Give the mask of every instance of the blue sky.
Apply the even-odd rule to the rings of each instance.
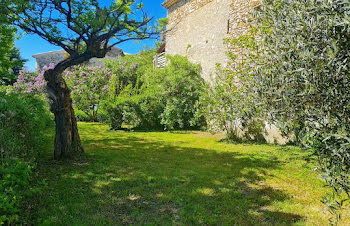
[[[36,62],[32,55],[45,52],[59,50],[62,48],[50,44],[36,35],[27,34],[23,36],[15,42],[16,47],[20,49],[22,57],[28,60],[25,66],[28,70],[34,71]],[[149,17],[154,17],[154,20],[165,17],[167,13],[165,8],[160,5],[166,0],[143,0],[145,7],[145,11],[147,11]],[[155,40],[144,40],[140,42],[131,41],[120,44],[118,47],[122,49],[125,53],[129,53],[134,54],[139,52],[144,46],[150,47],[154,47]]]

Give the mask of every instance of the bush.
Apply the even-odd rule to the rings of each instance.
[[[51,69],[55,66],[52,63],[49,67],[45,67],[44,70],[39,73],[34,72],[30,72],[25,69],[19,71],[19,74],[16,81],[13,86],[17,92],[26,93],[39,94],[43,94],[47,91],[45,90],[46,84],[46,82],[44,78],[44,74],[45,70],[50,69]]]
[[[133,112],[131,112],[129,107],[127,103],[134,94],[134,92],[140,88],[141,84],[141,78],[145,72],[152,66],[152,62],[154,51],[152,50],[148,50],[144,51],[137,55],[130,55],[126,56],[121,59],[117,59],[112,61],[106,61],[106,67],[109,71],[113,71],[114,76],[110,80],[108,85],[109,89],[109,95],[107,99],[103,101],[102,110],[107,113],[108,117],[107,117],[112,129],[116,130],[122,128],[123,123],[127,123],[130,127],[136,123],[132,123],[132,118]],[[127,101],[123,101],[123,98],[120,96],[125,96]]]
[[[119,57],[114,60],[106,60],[103,65],[93,67],[85,65],[73,67],[71,70],[65,72],[64,76],[68,85],[72,91],[72,99],[77,118],[81,121],[104,121],[108,120],[108,113],[113,114],[109,105],[112,105],[115,99],[127,85],[135,87],[138,80],[144,72],[150,66],[144,62],[147,62],[150,58],[152,63],[153,51],[147,50],[138,55],[131,55],[123,57],[124,58]],[[105,103],[110,102],[109,104]]]
[[[82,121],[90,121],[94,122],[99,121],[100,105],[102,101],[108,94],[108,83],[111,78],[115,76],[112,72],[101,66],[91,67],[93,66],[80,65],[82,66],[76,66],[69,70],[65,72],[64,76],[66,80],[68,85],[72,90],[72,98],[74,109],[78,110],[77,111],[77,118]]]
[[[112,102],[109,102],[107,105],[105,101],[105,107],[107,110],[109,121],[108,119],[111,129],[116,130],[121,129],[123,124],[123,110],[121,109],[121,105],[116,104]]]
[[[117,129],[121,127],[122,123],[131,127],[135,127],[145,129],[163,129],[167,130],[180,129],[190,129],[199,128],[204,125],[204,121],[202,117],[199,118],[195,117],[198,108],[196,107],[204,86],[204,81],[200,76],[200,67],[189,62],[186,58],[178,56],[170,57],[168,57],[169,64],[163,69],[153,69],[153,67],[141,66],[136,65],[136,68],[141,70],[136,72],[139,76],[137,80],[133,83],[128,83],[115,98],[108,102],[108,109],[112,128]],[[152,65],[152,58],[149,58],[148,64]]]
[[[48,109],[47,103],[40,97],[29,94],[19,94],[11,92],[10,89],[1,88],[0,91],[0,178],[0,224],[6,223],[9,224],[19,221],[19,210],[27,192],[31,175],[31,170],[43,144],[46,142],[46,133],[48,129],[53,127],[53,121]]]
[[[86,122],[90,122],[91,121],[91,117],[83,111],[79,109],[75,106],[73,107],[75,115],[78,121]]]
[[[72,98],[77,118],[82,121],[105,121],[108,119],[112,129],[120,129],[123,125],[145,129],[167,129],[165,130],[200,128],[204,122],[203,117],[196,117],[197,105],[204,86],[204,82],[200,75],[200,66],[191,63],[185,58],[178,56],[168,58],[170,63],[163,69],[153,69],[153,62],[154,50],[146,50],[137,55],[132,55],[105,62],[105,66],[94,67],[84,66],[75,67],[66,72],[65,76],[67,83],[72,89]]]
[[[243,54],[250,52],[244,50],[250,50],[255,48],[254,33],[257,31],[253,29],[248,33],[238,38],[225,40],[229,48],[228,55],[230,60],[228,66],[217,65],[216,74],[212,84],[207,86],[200,102],[201,106],[201,113],[207,119],[210,130],[216,132],[225,131],[228,140],[241,142],[244,141],[254,141],[265,142],[264,134],[265,132],[265,124],[263,114],[263,107],[259,102],[257,95],[252,89],[254,88],[254,77],[251,72],[252,65],[250,63],[255,61],[250,61],[255,57],[251,54]],[[234,51],[239,48],[241,51]]]
[[[332,193],[324,199],[336,221],[340,219],[341,210],[345,202],[350,200],[350,173],[349,160],[350,152],[349,148],[350,126],[350,91],[349,87],[350,61],[350,2],[342,0],[337,1],[319,0],[264,0],[262,9],[257,11],[253,19],[258,31],[252,38],[252,45],[245,49],[248,57],[247,66],[249,75],[253,77],[250,90],[257,98],[257,104],[264,106],[266,117],[279,127],[286,135],[293,137],[296,142],[314,150],[319,162],[319,169],[328,186],[332,189]]]
[[[29,94],[20,94],[4,91],[0,91],[0,116],[1,120],[0,125],[0,141],[2,153],[2,158],[19,157],[29,160],[31,158],[36,156],[37,152],[36,148],[40,146],[44,141],[46,129],[53,124],[51,115],[50,115],[47,103],[40,97]]]
[[[25,191],[29,188],[31,175],[31,166],[27,163],[22,160],[13,158],[15,159],[4,159],[0,161],[0,225],[5,223],[9,224],[14,223],[19,221],[19,215],[21,204],[26,198],[27,193],[29,193]]]

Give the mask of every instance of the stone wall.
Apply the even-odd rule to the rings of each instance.
[[[181,21],[181,19],[200,8],[213,1],[214,0],[181,0],[183,1],[179,1],[168,9],[168,17],[170,22],[175,24],[180,21]]]
[[[259,8],[261,4],[261,1],[247,0],[232,0],[230,6],[230,17],[229,15],[230,20],[229,22],[230,26],[230,30],[229,32],[231,37],[238,37],[246,33],[249,29],[250,25],[248,21],[249,21],[249,14],[254,10]]]
[[[227,28],[228,24],[231,0],[182,0],[172,6],[168,9],[168,20],[169,18],[168,30],[166,34],[166,54],[174,55],[177,54],[186,56],[193,62],[202,64],[202,75],[204,79],[208,81],[212,79],[212,74],[215,78],[214,72],[215,72],[216,63],[227,64],[227,58],[225,53],[226,49],[223,43],[223,39],[227,36]]]
[[[260,1],[246,0],[181,0],[168,7],[168,20],[169,18],[168,30],[166,34],[166,54],[187,56],[192,61],[196,63],[200,63],[202,67],[202,75],[205,80],[209,81],[215,78],[215,72],[216,64],[219,63],[223,65],[227,64],[228,60],[226,54],[227,48],[223,41],[227,37],[237,37],[248,31],[249,27],[248,18],[249,12],[260,5]]]
[[[228,49],[223,40],[230,37],[238,37],[247,33],[250,26],[248,21],[249,15],[251,11],[260,7],[260,1],[252,0],[182,0],[176,1],[170,0],[177,3],[170,5],[165,4],[168,8],[168,16],[169,22],[166,34],[166,54],[174,55],[177,54],[188,57],[193,62],[202,64],[202,77],[208,82],[215,80],[215,69],[217,63],[224,65],[228,64],[228,59],[225,53]],[[275,126],[271,125],[266,125],[267,132],[264,136],[268,142],[284,143],[288,140],[283,139]]]
[[[169,22],[166,34],[166,54],[187,56],[192,61],[196,63],[200,63],[202,67],[202,75],[207,81],[214,78],[216,65],[218,63],[225,65],[228,61],[225,53],[228,47],[222,43],[224,39],[230,37],[238,37],[248,32],[249,28],[248,18],[251,11],[260,7],[262,1],[255,0],[169,0],[162,4],[168,7],[168,16]]]

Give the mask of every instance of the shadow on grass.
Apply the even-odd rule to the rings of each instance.
[[[223,143],[234,144],[251,145],[263,145],[261,144],[275,146],[275,144],[269,144],[265,141],[259,140],[248,140],[242,139],[238,140],[234,140],[226,138],[222,139],[220,139],[219,142]]]
[[[189,134],[193,133],[196,129],[191,128],[187,129],[168,130],[166,130],[163,128],[157,128],[149,129],[141,127],[137,127],[133,128],[122,128],[115,130],[112,129],[111,131],[116,131],[133,132],[151,133],[156,132],[166,132],[176,134]]]
[[[243,155],[237,152],[219,152],[212,150],[177,146],[162,142],[152,142],[127,134],[112,132],[100,137],[97,128],[84,128],[82,136],[87,153],[83,160],[67,162],[56,162],[48,159],[41,164],[40,171],[43,177],[47,178],[48,188],[45,196],[37,197],[41,207],[33,218],[41,223],[68,224],[157,224],[190,224],[289,225],[302,220],[302,216],[276,211],[271,207],[274,202],[282,202],[289,199],[288,195],[265,184],[264,180],[269,170],[278,169],[279,165],[278,160],[248,155]]]

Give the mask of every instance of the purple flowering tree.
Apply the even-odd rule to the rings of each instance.
[[[137,70],[137,65],[133,63],[129,63],[128,61],[122,61],[118,60],[112,61],[107,61],[106,63],[106,67],[110,71],[111,71],[113,75],[117,75],[116,76],[112,76],[110,79],[109,85],[110,99],[111,97],[113,102],[118,95],[119,95],[126,86],[130,85],[133,87],[135,87],[139,81],[139,77],[140,78],[142,74],[140,74]]]
[[[101,66],[95,67],[87,66],[83,66],[74,66],[71,70],[67,71],[64,76],[66,80],[69,87],[72,88],[72,95],[73,105],[78,109],[84,112],[90,119],[90,121],[98,121],[98,111],[102,100],[108,97],[109,89],[109,80],[113,77],[117,76],[106,68]]]
[[[101,103],[109,100],[114,102],[116,98],[125,87],[130,85],[135,86],[138,80],[139,76],[137,72],[137,66],[134,64],[122,61],[118,58],[117,60],[107,62],[107,66],[85,66],[87,65],[76,66],[65,72],[64,77],[68,85],[72,90],[72,95],[73,105],[79,110],[83,111],[90,119],[90,121],[98,121],[98,112],[101,107]]]
[[[14,86],[15,90],[22,93],[30,93],[41,94],[46,92],[46,82],[44,76],[45,70],[49,70],[54,68],[54,64],[50,64],[49,66],[45,66],[41,72],[37,73],[29,72],[28,70],[24,69],[20,71],[16,81],[13,86]]]

